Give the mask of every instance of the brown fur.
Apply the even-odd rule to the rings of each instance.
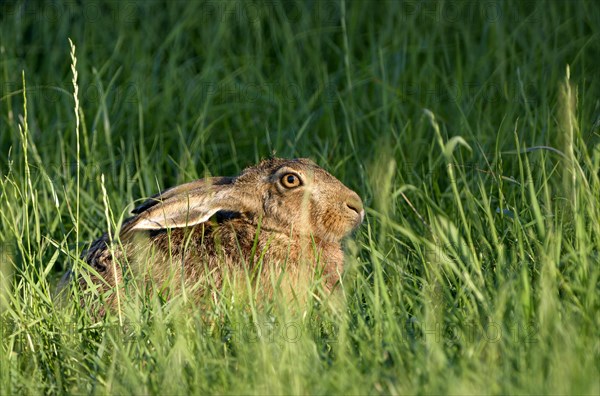
[[[312,275],[322,270],[325,291],[333,290],[342,271],[343,259],[341,240],[362,222],[364,211],[358,195],[308,159],[285,160],[276,158],[263,161],[256,166],[247,168],[236,178],[215,178],[199,180],[170,189],[152,198],[134,210],[135,216],[125,221],[120,233],[120,244],[110,244],[106,234],[92,244],[82,256],[103,278],[92,278],[104,290],[111,289],[116,292],[107,297],[109,306],[116,305],[117,295],[126,282],[123,277],[135,279],[138,285],[152,284],[168,294],[181,291],[181,284],[194,290],[194,296],[204,295],[208,292],[216,293],[222,288],[226,273],[243,280],[247,273],[263,290],[264,295],[272,295],[271,286],[283,274],[280,286],[289,293],[303,292],[310,283]],[[298,176],[304,183],[300,186],[287,189],[281,178],[291,173]]]

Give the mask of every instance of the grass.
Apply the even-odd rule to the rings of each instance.
[[[95,393],[176,394],[199,393],[287,394],[342,393],[420,394],[425,393],[516,393],[599,394],[600,341],[600,180],[600,80],[600,9],[594,1],[508,2],[352,2],[338,1],[269,3],[223,2],[60,2],[44,4],[18,0],[0,4],[0,172],[0,394]],[[220,303],[208,299],[200,309],[181,298],[133,300],[123,312],[95,321],[73,298],[61,304],[53,298],[59,278],[70,266],[80,269],[79,252],[108,228],[114,232],[133,204],[163,188],[209,174],[232,175],[274,151],[282,157],[311,157],[364,197],[367,220],[347,245],[347,263],[340,306],[312,303],[291,307],[277,301],[257,304],[242,287]]]

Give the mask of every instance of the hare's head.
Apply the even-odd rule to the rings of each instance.
[[[207,221],[212,215],[217,214],[241,218],[253,224],[259,224],[264,231],[291,234],[312,235],[316,238],[333,242],[338,242],[362,222],[364,215],[363,205],[359,196],[330,174],[308,159],[293,159],[289,160],[273,158],[263,161],[257,165],[245,169],[239,176],[231,178],[219,177],[200,180],[169,189],[134,210],[138,215],[129,225],[129,229],[157,229],[177,227],[186,227]]]
[[[263,226],[285,233],[311,234],[318,238],[337,242],[360,224],[364,216],[363,204],[359,196],[334,177],[311,161],[306,159],[270,159],[262,162],[257,166],[246,169],[234,182],[241,191],[255,189],[260,196],[256,198],[261,207],[256,213],[263,216]]]

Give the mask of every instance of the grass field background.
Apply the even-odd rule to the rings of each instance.
[[[175,394],[200,393],[286,394],[331,393],[493,393],[599,394],[600,342],[600,6],[593,1],[504,2],[448,1],[165,2],[122,1],[58,2],[9,1],[0,3],[0,394],[96,393]],[[79,253],[107,229],[114,231],[133,203],[164,188],[207,175],[232,175],[274,152],[283,157],[310,157],[360,194],[367,207],[366,222],[347,244],[347,267],[337,304],[313,301],[291,307],[280,302],[253,302],[253,290],[242,287],[218,304],[208,298],[200,309],[179,297],[166,302],[149,295],[122,312],[97,321],[72,298],[62,306],[53,298],[59,278],[68,267],[80,268]]]

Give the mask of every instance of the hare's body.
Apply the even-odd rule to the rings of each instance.
[[[170,189],[149,200],[134,210],[135,216],[125,221],[119,235],[120,243],[110,243],[106,234],[92,244],[82,257],[103,279],[92,278],[100,287],[120,290],[131,278],[158,287],[170,293],[185,285],[197,295],[220,289],[226,279],[250,279],[259,283],[266,293],[270,294],[269,285],[279,284],[294,291],[307,286],[315,275],[319,276],[326,290],[331,290],[339,279],[343,264],[342,238],[361,223],[364,214],[360,198],[336,179],[310,161],[302,159],[291,160],[271,159],[247,169],[239,177],[203,179]],[[109,297],[109,305],[114,304],[115,293]]]

